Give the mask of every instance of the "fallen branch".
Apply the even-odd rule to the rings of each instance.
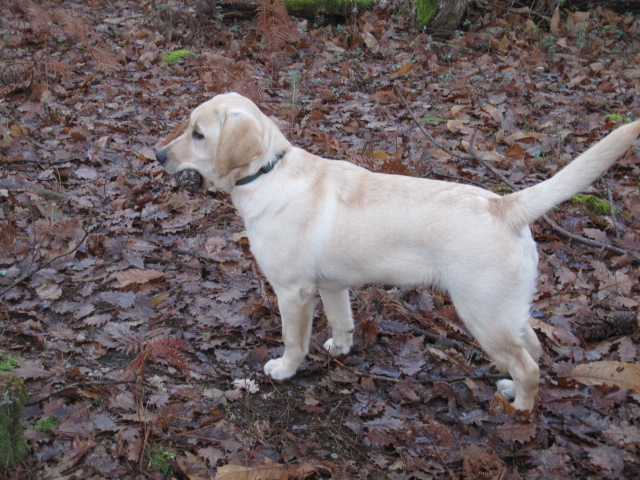
[[[96,386],[110,386],[124,384],[128,384],[139,383],[135,380],[128,381],[108,380],[104,380],[104,381],[76,382],[57,388],[45,395],[30,398],[26,403],[27,406],[35,405],[49,398],[57,395],[65,391],[77,388]]]
[[[473,147],[473,143],[475,139],[476,130],[472,135],[469,146],[469,155],[458,153],[448,148],[436,140],[424,127],[416,117],[397,84],[393,88],[404,105],[412,119],[424,135],[438,148],[443,150],[454,157],[466,160],[473,160],[486,168],[495,176],[515,192],[521,190],[513,183],[506,176],[477,154]],[[549,218],[546,214],[541,217],[549,226],[553,230],[560,235],[583,244],[597,248],[607,249],[622,255],[626,254],[634,257],[640,260],[640,254],[609,244],[586,238],[568,231]]]
[[[69,197],[63,193],[27,184],[18,183],[16,182],[0,181],[0,187],[9,190],[25,190],[32,191],[36,193],[41,195],[46,196],[51,200],[68,200]]]
[[[0,297],[7,293],[7,292],[23,282],[28,279],[36,273],[40,271],[50,265],[57,260],[61,258],[69,255],[75,252],[84,242],[91,233],[86,231],[84,236],[77,245],[67,252],[58,255],[47,261],[43,263],[33,270],[17,279],[17,280],[7,287],[0,291]]]

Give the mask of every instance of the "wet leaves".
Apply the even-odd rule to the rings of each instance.
[[[556,10],[548,26],[494,5],[470,14],[469,29],[445,43],[413,30],[400,6],[364,13],[347,25],[318,27],[290,18],[285,34],[262,39],[253,20],[232,24],[215,16],[195,17],[186,2],[33,2],[21,0],[4,10],[0,114],[0,350],[18,358],[17,374],[33,394],[24,421],[34,455],[13,474],[23,478],[362,478],[402,480],[412,478],[633,478],[639,467],[638,322],[639,278],[637,258],[569,242],[541,223],[532,227],[540,247],[540,274],[533,312],[535,328],[543,344],[541,402],[530,416],[517,413],[495,391],[496,372],[465,331],[447,297],[440,292],[377,285],[353,291],[357,341],[351,354],[332,361],[319,347],[326,339],[326,320],[318,308],[311,354],[300,373],[290,381],[274,384],[262,374],[262,365],[282,350],[276,298],[251,258],[244,230],[227,198],[192,195],[177,187],[155,162],[154,147],[180,131],[190,109],[213,94],[233,89],[251,97],[276,120],[292,142],[313,152],[346,159],[378,171],[474,183],[504,194],[507,190],[483,168],[444,151],[467,152],[471,147],[521,187],[547,178],[619,122],[633,117],[638,93],[638,18],[599,10],[590,14]],[[640,247],[640,168],[635,148],[589,189],[589,194],[613,204],[613,210],[598,216],[579,203],[562,204],[551,216],[574,234],[613,243],[636,255]],[[443,148],[427,143],[400,98],[400,92],[417,117]],[[163,56],[180,49],[196,52],[167,65]],[[34,428],[43,418],[56,420],[48,431]]]

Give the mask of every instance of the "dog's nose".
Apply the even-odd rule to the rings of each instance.
[[[165,149],[161,149],[156,152],[156,158],[158,162],[162,165],[167,161],[167,154]]]

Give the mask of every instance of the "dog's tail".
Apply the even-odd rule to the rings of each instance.
[[[640,134],[640,120],[632,123],[619,127],[574,160],[550,179],[529,188],[501,197],[498,201],[501,214],[514,228],[519,229],[540,217],[553,207],[578,193],[591,183],[615,161],[625,153],[629,147]]]

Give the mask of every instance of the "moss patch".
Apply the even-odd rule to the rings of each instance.
[[[39,419],[35,422],[34,429],[44,432],[47,432],[57,425],[58,421],[55,418],[46,417]]]
[[[149,443],[146,448],[145,453],[145,459],[149,469],[163,473],[165,475],[170,475],[172,472],[172,464],[176,455],[174,451],[158,443]]]
[[[21,380],[11,374],[4,373],[0,373],[0,470],[10,468],[19,463],[28,452],[29,448],[25,439],[21,418],[24,408],[25,401],[28,397],[28,393]]]
[[[429,23],[434,17],[438,11],[438,6],[436,0],[413,0],[414,5],[416,9],[416,17],[418,25],[421,28],[429,24]]]
[[[181,60],[188,56],[198,56],[195,52],[188,50],[176,50],[171,52],[166,53],[163,58],[165,62],[169,63],[173,63]]]
[[[18,367],[19,365],[15,357],[14,357],[10,355],[4,356],[5,355],[0,355],[0,371],[9,371],[13,369]]]
[[[610,203],[592,195],[580,194],[572,197],[571,202],[577,203],[585,205],[588,210],[592,213],[599,216],[606,215],[611,212],[611,207]]]

